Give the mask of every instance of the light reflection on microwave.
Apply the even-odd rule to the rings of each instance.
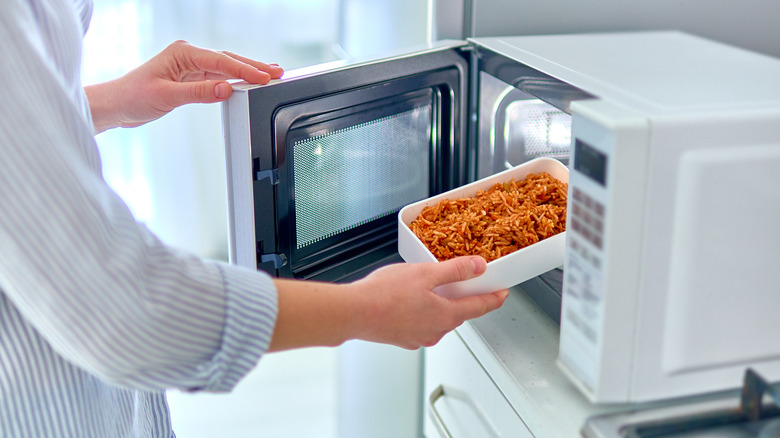
[[[539,100],[519,100],[508,105],[506,113],[506,128],[507,160],[510,165],[517,165],[532,158],[541,157],[549,157],[563,159],[568,158],[571,141],[571,116]]]

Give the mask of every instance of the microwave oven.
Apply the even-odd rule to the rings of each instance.
[[[674,31],[631,32],[484,38],[450,42],[377,60],[335,64],[292,72],[264,86],[234,84],[234,94],[223,106],[227,166],[231,261],[279,276],[330,281],[351,281],[384,264],[398,261],[395,216],[401,207],[498,172],[538,156],[555,156],[570,167],[565,265],[526,282],[522,287],[560,324],[559,367],[591,401],[599,403],[641,402],[736,388],[748,365],[770,379],[780,379],[780,344],[774,340],[774,319],[780,306],[780,231],[780,107],[780,60]]]
[[[397,213],[402,207],[538,157],[550,157],[568,162],[571,117],[563,110],[511,85],[524,72],[512,61],[475,42],[445,41],[420,49],[365,61],[342,61],[286,72],[283,78],[262,86],[236,83],[232,97],[222,105],[228,179],[229,253],[231,262],[283,277],[341,282],[358,279],[379,266],[402,261],[397,249]],[[548,309],[560,313],[560,268],[533,280],[540,295],[552,294]],[[567,98],[585,95],[561,83],[555,105],[564,105]]]
[[[571,103],[572,135],[566,244],[558,362],[561,368],[592,402],[608,403],[652,401],[739,388],[746,368],[753,368],[771,380],[780,380],[780,345],[774,332],[780,299],[780,145],[780,60],[677,32],[652,32],[616,35],[589,35],[525,38],[505,53],[597,97]]]

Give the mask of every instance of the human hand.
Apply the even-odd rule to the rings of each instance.
[[[439,285],[469,279],[483,274],[487,263],[482,257],[468,256],[437,263],[395,264],[380,268],[362,279],[350,284],[335,284],[284,279],[276,279],[279,309],[269,351],[277,351],[310,346],[335,346],[352,339],[357,339],[394,345],[409,349],[434,345],[447,333],[467,320],[479,317],[500,307],[508,295],[508,290],[456,299],[444,298],[432,291]]]
[[[282,76],[283,69],[276,65],[259,62],[228,52],[222,52],[196,47],[184,41],[176,41],[138,68],[113,81],[85,87],[89,101],[96,133],[115,127],[132,127],[141,125],[161,117],[179,106],[190,103],[212,103],[227,100],[232,93],[232,87],[226,79],[239,79],[256,84],[265,84]]]
[[[435,287],[452,282],[467,280],[481,275],[486,269],[486,261],[480,257],[462,257],[438,263],[397,264],[384,267],[355,283],[372,303],[359,339],[391,344],[410,349],[435,345],[447,333],[461,325],[464,321],[479,317],[500,307],[508,295],[508,290],[456,299],[445,298],[432,291]]]

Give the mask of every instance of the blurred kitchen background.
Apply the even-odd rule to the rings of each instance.
[[[407,0],[176,0],[96,0],[92,22],[85,41],[84,84],[96,83],[118,77],[146,61],[178,38],[200,46],[229,51],[269,63],[274,62],[289,70],[350,57],[360,58],[425,43],[430,38],[428,29],[429,1]],[[220,104],[184,106],[159,120],[135,129],[117,129],[100,134],[97,138],[102,154],[105,178],[130,206],[136,216],[166,241],[211,259],[227,260],[226,186]],[[349,344],[338,349],[314,348],[269,355],[231,394],[188,394],[172,391],[169,396],[175,432],[181,438],[229,437],[312,437],[361,436],[361,428],[382,424],[361,414],[355,405],[362,404],[361,388],[370,389],[361,370],[349,358],[354,356],[355,347]],[[392,374],[404,364],[387,363],[387,385],[394,385],[405,378],[403,373]],[[395,422],[414,421],[415,416],[389,409],[383,415]],[[381,356],[388,346],[362,346],[356,350]],[[390,406],[403,404],[386,399],[376,401]],[[339,395],[352,392],[354,396],[342,397],[339,410]],[[407,360],[417,361],[418,355],[411,355]],[[418,382],[407,382],[412,389]],[[414,412],[417,406],[406,406]]]

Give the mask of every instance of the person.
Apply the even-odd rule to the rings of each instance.
[[[0,110],[0,418],[1,437],[174,437],[164,391],[173,387],[185,391],[230,391],[269,352],[309,346],[336,346],[354,338],[412,349],[432,345],[463,322],[499,308],[509,291],[451,300],[433,293],[435,286],[476,276],[485,271],[485,260],[471,256],[434,264],[398,264],[386,266],[351,284],[333,284],[272,278],[260,272],[198,257],[167,245],[133,217],[126,205],[103,181],[95,135],[110,128],[139,126],[161,117],[180,105],[223,101],[231,95],[230,78],[261,84],[283,76],[280,66],[258,62],[231,53],[206,50],[178,40],[138,68],[114,81],[83,87],[80,78],[82,41],[91,17],[91,0],[6,0],[0,11],[0,75],[4,85]]]

